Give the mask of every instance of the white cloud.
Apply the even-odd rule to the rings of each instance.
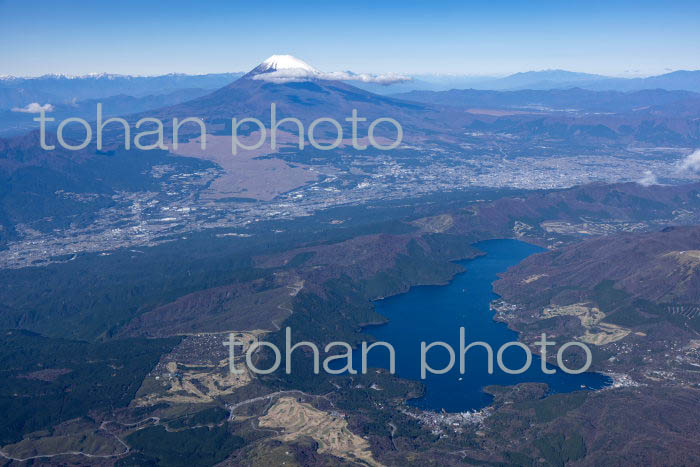
[[[385,85],[409,81],[413,79],[407,76],[394,73],[375,75],[363,73],[361,74],[357,74],[348,71],[346,72],[342,72],[320,73],[324,77],[320,79],[348,81],[359,81],[365,83],[375,83]]]
[[[39,113],[43,110],[46,112],[50,112],[54,110],[54,106],[48,103],[43,105],[43,106],[38,103],[34,102],[29,104],[22,108],[17,108],[17,107],[10,109],[14,112],[29,113],[35,114],[33,113]]]
[[[639,180],[636,182],[639,184],[646,187],[653,185],[658,185],[658,181],[656,175],[650,170],[646,170],[643,177]]]
[[[252,79],[266,81],[280,84],[292,82],[301,82],[315,79],[320,80],[353,81],[359,81],[365,83],[375,83],[385,85],[402,82],[411,81],[410,77],[393,73],[377,75],[367,74],[358,74],[350,72],[322,72],[314,70],[312,71],[299,68],[293,69],[284,69],[255,75]]]
[[[281,84],[292,82],[301,82],[315,79],[319,73],[300,68],[296,68],[292,69],[285,69],[254,75],[252,79]]]
[[[690,172],[700,174],[700,149],[696,150],[679,163],[678,167],[681,172]]]

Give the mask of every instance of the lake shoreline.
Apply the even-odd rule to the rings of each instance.
[[[432,293],[439,295],[448,295],[447,299],[452,300],[449,296],[451,288],[459,288],[470,273],[470,269],[475,267],[474,262],[480,260],[484,260],[495,253],[480,247],[500,244],[517,247],[518,256],[508,259],[506,254],[505,263],[497,254],[494,260],[503,262],[506,267],[498,271],[485,285],[483,276],[480,280],[480,287],[471,288],[472,295],[478,296],[483,306],[486,294],[489,299],[485,304],[488,310],[486,316],[481,309],[472,314],[470,318],[480,320],[485,319],[497,327],[489,328],[489,332],[496,333],[498,343],[508,333],[512,333],[513,340],[520,342],[521,333],[516,329],[512,328],[509,323],[496,320],[495,315],[490,308],[490,303],[499,297],[493,292],[493,284],[498,278],[498,274],[517,264],[526,257],[544,251],[539,246],[513,239],[493,239],[472,243],[473,247],[484,253],[469,258],[453,261],[462,267],[463,271],[455,273],[450,280],[443,284],[419,284],[411,286],[404,292],[380,299],[372,300],[376,312],[388,320],[383,323],[363,327],[362,329],[375,328],[370,333],[376,340],[389,342],[394,345],[392,334],[402,334],[403,328],[406,324],[405,317],[408,312],[404,310],[400,316],[392,312],[391,308],[397,301],[411,301],[412,294],[420,296],[428,296]],[[473,392],[477,385],[479,394],[472,397],[456,396],[452,393],[451,398],[462,398],[464,404],[457,403],[447,404],[457,408],[456,412],[479,410],[490,406],[493,401],[493,397],[485,388],[492,386],[500,386],[513,387],[524,382],[540,383],[547,384],[548,394],[578,390],[601,389],[609,385],[608,381],[602,382],[605,376],[588,370],[580,380],[580,384],[571,382],[550,384],[546,381],[538,381],[536,372],[530,375],[530,380],[525,380],[514,378],[509,384],[490,383],[478,384],[472,384],[469,390]],[[435,404],[434,392],[436,383],[431,381],[430,375],[425,381],[405,373],[412,373],[405,365],[397,365],[397,376],[401,378],[420,382],[424,388],[423,396],[406,400],[408,405],[426,410],[439,411],[445,408]],[[441,325],[442,334],[459,332],[456,321],[450,325]],[[468,379],[479,380],[480,376],[463,374],[456,379],[461,383]],[[435,319],[449,317],[450,313],[437,313]],[[552,367],[557,370],[557,374],[565,374],[555,365],[551,366],[548,361],[548,368]],[[533,353],[533,361],[539,361],[539,353]],[[462,288],[455,293],[464,293],[466,289]],[[439,383],[448,386],[456,386],[452,383]],[[398,345],[406,352],[405,345]],[[497,326],[502,326],[504,330],[499,331]],[[421,317],[419,312],[414,318]],[[420,321],[411,323],[420,325]],[[370,360],[369,367],[374,366]],[[479,269],[479,262],[475,268]],[[380,368],[384,365],[375,365]],[[488,291],[482,290],[488,287]]]

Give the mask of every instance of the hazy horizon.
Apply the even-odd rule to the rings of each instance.
[[[458,78],[489,79],[506,77],[520,73],[539,72],[550,72],[559,71],[577,73],[590,74],[613,78],[646,78],[681,71],[700,71],[700,67],[683,69],[670,69],[659,73],[645,74],[605,74],[593,73],[583,70],[568,70],[557,68],[552,68],[519,70],[503,73],[460,73],[456,72],[410,73],[404,75],[413,77]],[[0,73],[0,79],[5,78],[34,79],[49,76],[60,76],[72,78],[81,78],[103,76],[102,75],[132,77],[154,77],[172,75],[195,76],[219,74],[239,74],[246,73],[258,64],[254,64],[248,69],[199,72],[186,72],[174,71],[148,74],[138,73],[115,73],[108,71],[96,71],[84,73],[49,72],[31,75],[21,75]],[[374,73],[374,70],[364,70],[364,72]]]

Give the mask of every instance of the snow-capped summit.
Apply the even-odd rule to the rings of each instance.
[[[307,63],[291,55],[272,55],[248,73],[245,78],[280,84],[295,82],[316,81],[320,80],[331,81],[359,81],[367,83],[389,84],[409,80],[410,78],[395,74],[377,75],[372,75],[364,73],[358,74],[351,72],[323,72],[316,69]]]
[[[291,55],[273,55],[261,63],[255,70],[259,70],[261,72],[266,72],[297,69],[306,71],[312,73],[317,73],[318,71],[305,62]]]
[[[305,81],[316,79],[320,77],[322,73],[303,61],[290,55],[273,55],[264,61],[250,72],[247,76],[255,80],[261,80],[276,83],[283,83]]]

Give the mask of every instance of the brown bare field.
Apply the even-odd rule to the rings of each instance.
[[[449,213],[436,216],[418,219],[412,222],[416,226],[420,227],[422,231],[433,233],[441,233],[450,229],[454,224],[454,219]]]
[[[562,306],[549,306],[543,310],[543,316],[545,319],[557,316],[573,316],[578,318],[585,330],[584,335],[576,338],[583,342],[599,346],[608,344],[622,339],[629,335],[632,330],[613,324],[601,322],[605,317],[605,314],[596,307],[586,303],[579,303],[577,304]]]
[[[540,279],[544,277],[548,277],[548,275],[546,274],[536,274],[528,277],[521,282],[524,284],[528,284],[535,281]]]
[[[47,369],[39,370],[16,376],[19,378],[49,382],[52,381],[65,374],[71,373],[74,370],[66,368],[59,368],[55,369]]]
[[[373,458],[369,444],[366,440],[352,433],[348,428],[346,420],[341,416],[335,416],[315,408],[309,404],[298,402],[296,398],[282,397],[269,410],[267,414],[259,419],[259,427],[281,428],[285,431],[279,438],[283,441],[293,441],[303,437],[312,437],[319,445],[318,452],[331,454],[363,465],[378,466],[382,465]]]
[[[269,156],[278,152],[278,148],[298,146],[298,135],[280,130],[276,133],[277,148],[273,150],[270,143],[270,129],[264,142],[259,149],[248,150],[238,147],[236,155],[232,154],[232,135],[206,135],[206,150],[201,150],[201,137],[179,144],[177,149],[173,149],[170,142],[169,149],[174,154],[207,160],[215,163],[223,169],[225,174],[213,181],[211,185],[202,195],[202,200],[216,200],[234,197],[250,198],[268,201],[279,195],[319,179],[319,168],[297,163],[291,165],[285,161],[272,157],[257,159],[262,156]],[[260,140],[260,132],[256,131],[247,136],[239,135],[238,140],[246,146],[253,146]],[[392,144],[394,140],[381,136],[375,136],[376,143],[385,146]],[[344,138],[339,145],[340,148],[352,148],[352,138]],[[336,141],[318,137],[315,142],[324,146],[332,144]],[[368,137],[356,138],[359,145],[369,145]],[[304,144],[307,148],[310,142],[305,138]]]
[[[255,159],[258,157],[274,153],[270,147],[269,138],[259,149],[251,150],[238,149],[237,154],[233,156],[231,146],[233,138],[229,135],[216,135],[206,134],[206,150],[201,149],[200,138],[193,139],[186,143],[180,143],[178,149],[170,149],[174,154],[208,160],[217,164],[225,171],[224,175],[216,179],[202,195],[202,200],[214,200],[233,197],[251,198],[261,200],[270,200],[280,194],[299,187],[318,178],[318,173],[309,167],[297,164],[293,167],[283,160],[273,158],[265,159]],[[255,132],[248,136],[238,136],[241,143],[250,146],[258,141],[259,133]],[[278,144],[285,144],[293,139],[293,135],[278,131]]]
[[[229,359],[225,358],[213,363],[175,361],[171,355],[165,356],[155,369],[144,381],[132,405],[137,406],[150,406],[162,402],[186,404],[204,404],[213,402],[219,397],[233,394],[238,389],[245,386],[251,382],[252,376],[243,362],[243,356],[251,344],[256,341],[263,331],[254,331],[250,332],[236,332],[238,340],[246,344],[236,347],[236,368],[243,370],[239,375],[231,373],[229,365]],[[227,352],[222,342],[226,339],[226,333],[220,333],[220,340],[221,348]]]
[[[694,269],[700,265],[700,250],[687,250],[685,251],[673,251],[666,254],[663,256],[671,257],[677,260],[681,264],[689,266]]]

